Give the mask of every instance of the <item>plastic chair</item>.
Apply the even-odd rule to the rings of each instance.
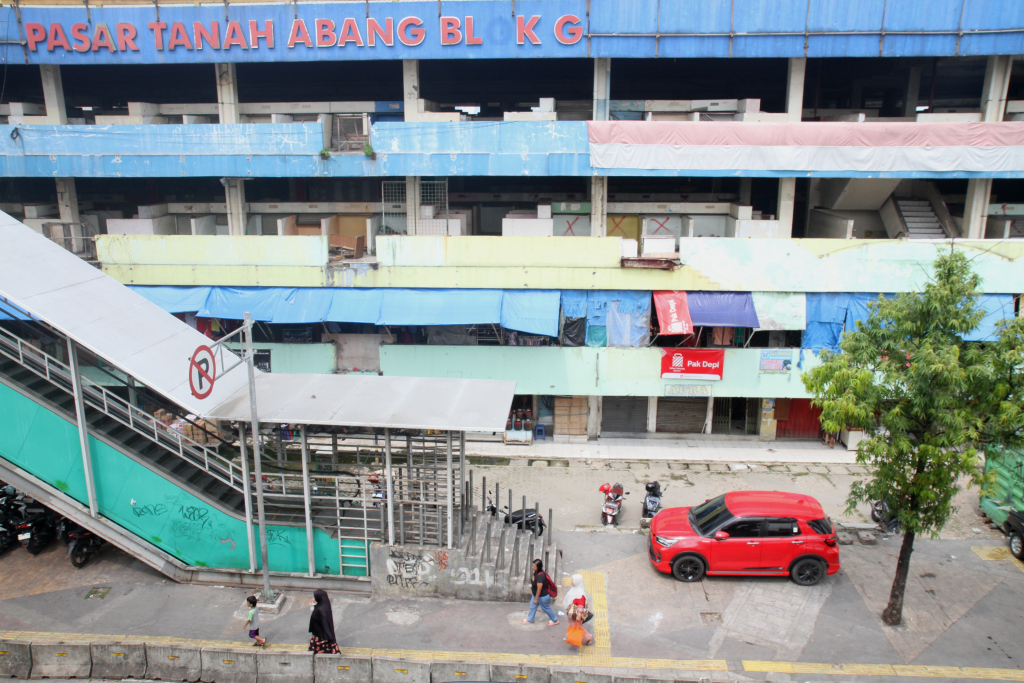
[[[545,426],[538,424],[535,428],[535,439],[546,440],[546,435]]]

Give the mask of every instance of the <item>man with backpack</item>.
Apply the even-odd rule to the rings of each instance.
[[[550,606],[550,599],[557,596],[558,589],[552,580],[543,570],[543,565],[540,559],[533,560],[532,597],[528,616],[523,624],[533,624],[538,606],[549,616],[548,626],[553,626],[559,623],[557,615]]]

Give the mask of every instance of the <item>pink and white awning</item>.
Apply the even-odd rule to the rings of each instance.
[[[936,173],[1003,173],[1024,171],[1024,122],[913,123],[822,122],[780,123],[718,122],[636,122],[588,121],[590,164],[595,169],[648,169],[712,171],[860,173],[913,172]]]

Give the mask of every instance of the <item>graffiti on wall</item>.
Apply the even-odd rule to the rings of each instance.
[[[467,562],[458,550],[407,550],[397,547],[387,548],[383,577],[388,586],[416,593],[429,592],[434,593],[465,586],[490,587],[494,585],[494,573],[490,567],[478,567],[476,562]]]

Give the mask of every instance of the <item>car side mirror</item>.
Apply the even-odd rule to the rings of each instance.
[[[724,540],[730,538],[730,533],[720,530],[715,533],[714,538],[719,541]]]

